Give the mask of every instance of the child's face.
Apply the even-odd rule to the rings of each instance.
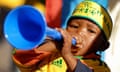
[[[67,29],[70,34],[74,37],[75,37],[77,41],[77,45],[72,47],[72,53],[75,55],[84,55],[90,51],[92,51],[96,48],[91,48],[95,46],[92,46],[94,42],[95,45],[95,42],[98,42],[96,41],[95,40],[100,37],[99,36],[101,33],[101,31],[97,25],[90,21],[85,19],[72,19],[69,23]],[[96,43],[96,45],[97,44],[99,43]]]

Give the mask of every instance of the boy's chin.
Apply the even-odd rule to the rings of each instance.
[[[71,53],[75,56],[84,56],[84,54],[77,52],[76,52]]]
[[[71,53],[75,56],[79,56],[79,53],[75,52]]]

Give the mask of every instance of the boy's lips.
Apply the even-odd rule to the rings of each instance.
[[[83,48],[83,46],[81,45],[76,45],[76,48]]]
[[[77,50],[73,50],[70,52],[74,53],[77,53]]]
[[[78,46],[74,46],[71,50],[72,53],[76,53],[77,52],[84,47],[81,45],[76,45]]]

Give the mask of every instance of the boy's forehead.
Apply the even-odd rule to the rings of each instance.
[[[71,22],[75,22],[79,24],[79,23],[81,24],[88,23],[86,24],[90,27],[95,27],[100,29],[98,25],[94,22],[91,20],[83,18],[74,18],[70,20],[69,23]]]

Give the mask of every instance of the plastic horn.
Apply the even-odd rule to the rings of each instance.
[[[61,41],[62,37],[60,33],[56,30],[49,27],[48,28],[45,20],[45,18],[41,12],[37,10],[33,7],[28,5],[23,5],[25,6],[22,6],[15,8],[9,12],[6,18],[5,17],[4,28],[4,35],[9,44],[13,46],[14,48],[24,50],[29,50],[36,47],[41,44],[42,44],[46,36],[48,36],[54,39],[59,41],[60,39]],[[76,43],[75,39],[72,40],[73,45],[77,44]]]

